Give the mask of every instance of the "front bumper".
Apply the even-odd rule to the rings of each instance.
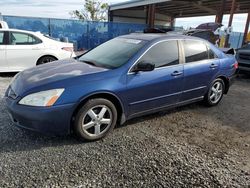
[[[30,130],[43,133],[46,134],[61,135],[65,135],[70,133],[70,128],[71,120],[74,109],[74,104],[70,104],[57,106],[48,107],[37,107],[25,106],[17,104],[17,101],[7,97],[5,97],[5,101],[8,112],[12,120],[16,126]]]
[[[245,66],[241,66],[243,65],[239,66],[239,70],[241,71],[250,72],[250,65],[249,67]]]

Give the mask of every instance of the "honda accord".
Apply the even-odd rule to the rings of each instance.
[[[62,134],[68,134],[73,132],[80,138],[91,141],[100,139],[107,135],[118,124],[123,124],[126,120],[165,109],[183,105],[203,100],[209,106],[215,106],[221,101],[223,94],[227,94],[238,65],[234,56],[227,55],[205,40],[188,36],[164,34],[130,34],[113,39],[76,58],[54,62],[29,69],[17,74],[6,91],[5,99],[10,117],[17,126],[28,129],[45,133]]]

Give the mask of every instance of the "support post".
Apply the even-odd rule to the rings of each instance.
[[[232,3],[231,7],[229,20],[228,27],[231,27],[232,25],[233,18],[235,9],[236,5],[235,7],[236,3],[236,0],[233,0]],[[227,35],[226,38],[225,43],[225,47],[229,47],[229,39],[230,35]]]
[[[149,28],[153,28],[154,27],[155,17],[155,5],[153,4],[151,5],[149,5],[148,8],[148,24]]]
[[[113,22],[113,11],[110,10],[110,8],[108,12],[109,16],[109,21],[112,22]]]
[[[221,24],[223,20],[224,11],[226,3],[226,0],[221,0],[221,5],[216,15],[215,21],[216,23],[220,23]]]
[[[250,11],[249,9],[248,14],[247,21],[246,22],[245,29],[243,37],[242,45],[244,45],[246,40],[249,29],[250,17]]]
[[[171,15],[170,22],[170,27],[173,28],[175,27],[175,18],[172,16]]]

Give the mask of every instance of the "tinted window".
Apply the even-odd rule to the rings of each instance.
[[[4,42],[4,32],[0,32],[0,44],[3,44]]]
[[[111,40],[95,48],[82,56],[79,60],[87,63],[88,62],[96,65],[97,66],[109,68],[113,69],[121,66],[125,64],[145,45],[145,41],[133,39],[121,38],[117,38],[112,40]]]
[[[141,59],[140,62],[143,61],[154,64],[156,68],[158,67],[169,66],[179,64],[178,46],[177,41],[165,41],[167,42],[162,42],[158,44],[157,44],[151,48],[149,50]]]
[[[183,41],[184,46],[185,56],[186,63],[194,62],[199,61],[205,60],[208,59],[208,54],[206,45],[201,41],[197,41],[185,40],[187,41]]]
[[[29,45],[42,43],[40,42],[42,41],[33,36],[29,34],[22,33],[18,33],[12,32],[10,34],[10,43],[13,45]]]
[[[210,59],[216,59],[217,57],[217,56],[212,49],[208,49],[209,60]]]

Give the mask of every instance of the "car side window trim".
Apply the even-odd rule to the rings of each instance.
[[[0,44],[1,45],[7,45],[8,43],[8,32],[6,31],[1,31],[2,34],[3,32],[3,43]]]
[[[153,44],[144,52],[143,53],[134,63],[130,68],[127,73],[128,74],[136,74],[132,71],[134,67],[135,65],[136,67],[137,63],[139,63],[143,56],[152,48],[158,44],[164,42],[171,41],[175,41],[177,42],[178,50],[179,64],[174,65],[166,66],[155,68],[155,70],[158,70],[167,68],[171,67],[178,66],[181,64],[183,64],[183,58],[182,49],[180,49],[179,39],[169,39],[165,40],[159,41]]]
[[[218,55],[216,54],[212,48],[209,48],[211,47],[207,44],[206,44],[209,58],[209,60],[212,60],[219,59]],[[214,58],[210,58],[210,55],[209,50],[211,50],[216,57]]]
[[[208,48],[209,50],[207,43],[201,40],[193,39],[184,39],[180,40],[182,51],[183,49],[183,63],[186,64],[192,64],[201,63],[205,61],[213,60],[214,59],[209,59],[209,55]],[[207,50],[208,58],[203,60],[191,62],[186,63],[185,53],[184,46],[184,41],[188,41],[186,40],[192,41],[196,41],[201,42],[205,45]],[[217,57],[218,60],[218,57],[216,53],[215,54]]]
[[[29,33],[22,32],[16,31],[9,31],[8,34],[8,45],[19,45],[17,46],[22,45],[34,45],[41,44],[43,41],[39,38]],[[24,44],[12,44],[11,38],[11,34],[13,33],[26,35],[30,37],[31,37],[37,41],[36,43],[32,43],[28,44],[30,43]]]

